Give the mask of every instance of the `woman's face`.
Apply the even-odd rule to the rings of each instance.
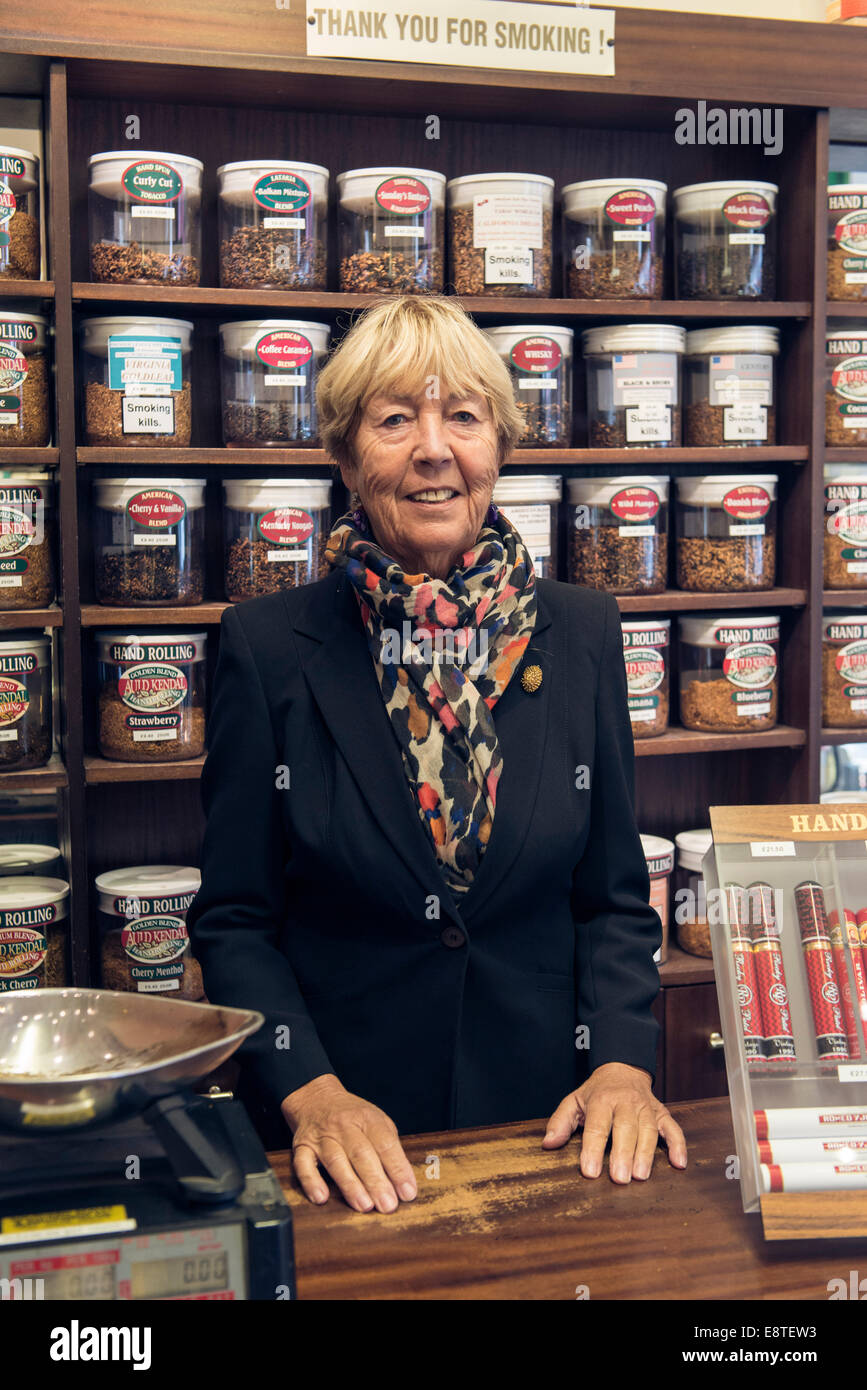
[[[490,409],[482,394],[429,399],[424,389],[417,395],[382,394],[370,399],[352,442],[354,462],[340,468],[346,486],[357,492],[379,544],[408,574],[425,573],[444,580],[476,539],[490,501],[499,470],[498,440]]]

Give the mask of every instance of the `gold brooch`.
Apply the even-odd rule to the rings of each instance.
[[[521,677],[521,683],[523,690],[527,693],[534,693],[538,691],[542,683],[543,675],[541,668],[537,665],[532,665],[525,668]]]

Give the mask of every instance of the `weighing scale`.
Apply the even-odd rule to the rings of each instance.
[[[109,991],[48,990],[0,998],[0,1298],[60,1300],[293,1300],[295,1291],[291,1212],[244,1107],[226,1091],[197,1095],[188,1087],[191,1076],[212,1071],[214,1051],[228,1056],[258,1024],[259,1015],[175,1001],[157,1001]],[[75,1063],[63,1037],[94,1043],[105,1067],[101,1074]],[[131,1056],[128,1043],[144,1029],[151,1041]],[[178,1053],[177,1040],[189,1041],[191,1025],[199,1046]],[[136,1066],[136,1059],[156,1053],[158,1061]]]

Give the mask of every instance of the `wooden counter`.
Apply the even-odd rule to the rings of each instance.
[[[268,1155],[293,1209],[299,1299],[406,1299],[575,1300],[579,1286],[586,1286],[591,1299],[787,1299],[828,1301],[828,1281],[849,1269],[859,1244],[853,1241],[790,1242],[768,1245],[762,1237],[760,1217],[743,1214],[738,1181],[725,1176],[734,1147],[728,1099],[675,1105],[670,1108],[686,1132],[690,1162],[686,1172],[674,1171],[659,1150],[650,1180],[617,1187],[607,1176],[587,1181],[577,1173],[578,1136],[562,1150],[541,1150],[544,1120],[405,1138],[404,1144],[418,1180],[419,1196],[390,1215],[353,1213],[335,1190],[324,1207],[314,1207],[299,1190],[288,1151]],[[435,1155],[439,1161],[439,1177],[425,1177]]]

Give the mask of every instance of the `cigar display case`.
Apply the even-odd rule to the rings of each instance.
[[[766,1239],[867,1236],[867,814],[862,804],[711,807],[713,843],[702,862],[744,1211],[761,1213]]]

